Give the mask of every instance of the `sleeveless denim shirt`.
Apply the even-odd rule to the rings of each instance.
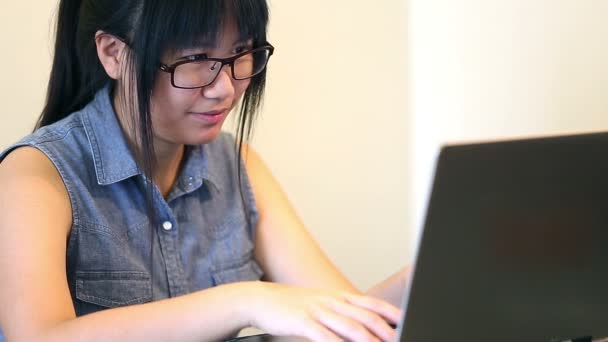
[[[83,109],[54,124],[41,128],[0,154],[0,161],[12,150],[21,146],[31,146],[43,152],[56,167],[66,187],[72,209],[72,224],[67,247],[67,277],[75,311],[78,316],[105,309],[160,300],[227,283],[260,279],[263,273],[253,257],[253,244],[258,215],[249,181],[240,158],[236,158],[234,137],[224,132],[209,144],[186,147],[185,160],[174,186],[167,198],[163,198],[158,188],[154,186],[153,205],[158,217],[158,225],[153,225],[148,215],[144,190],[148,181],[139,168],[128,146],[111,104],[110,90],[107,86]],[[241,183],[238,179],[239,163],[241,168]]]

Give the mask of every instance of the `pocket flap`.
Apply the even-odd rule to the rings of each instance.
[[[263,274],[263,272],[257,263],[254,259],[248,259],[247,261],[237,266],[221,270],[216,270],[213,274],[213,279],[216,285],[232,283],[236,282],[249,281],[260,280]]]
[[[110,308],[150,302],[152,300],[151,281],[150,277],[146,272],[120,271],[106,272],[104,271],[90,272],[76,271],[76,298],[82,301]]]

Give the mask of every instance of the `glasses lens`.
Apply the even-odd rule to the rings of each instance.
[[[240,57],[234,61],[234,78],[238,80],[239,79],[246,79],[256,75],[262,71],[266,67],[269,57],[270,53],[269,49],[265,49],[261,50],[253,51]]]
[[[174,70],[173,81],[175,86],[182,88],[196,88],[206,86],[213,82],[222,67],[222,63],[218,61],[208,60],[203,60],[199,61],[194,61],[178,65]],[[270,48],[252,51],[237,58],[233,63],[233,75],[235,79],[240,80],[251,78],[263,71],[267,64],[270,54]]]
[[[174,82],[177,87],[191,88],[204,86],[212,82],[218,73],[221,66],[221,62],[204,60],[202,61],[196,61],[183,64],[177,66],[174,72]]]

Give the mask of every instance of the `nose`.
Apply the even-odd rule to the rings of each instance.
[[[230,66],[226,65],[222,67],[214,82],[202,88],[203,95],[208,98],[223,99],[234,96],[235,92],[234,85],[232,77],[230,73]]]

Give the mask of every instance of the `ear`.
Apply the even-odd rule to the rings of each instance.
[[[95,37],[96,46],[98,57],[101,63],[109,77],[115,80],[120,78],[121,65],[123,57],[123,54],[126,44],[115,36],[100,30],[96,32]]]

